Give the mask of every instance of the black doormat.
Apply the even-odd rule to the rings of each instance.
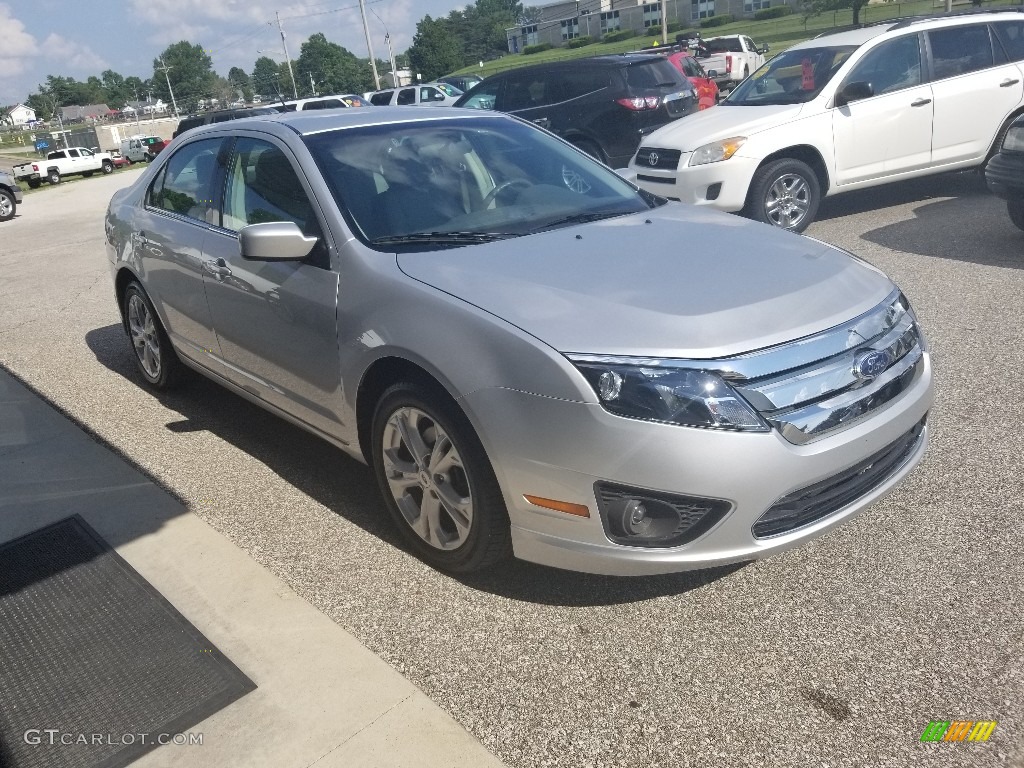
[[[112,768],[126,765],[161,744],[178,751],[178,762],[189,763],[189,752],[205,734],[186,730],[257,687],[81,519],[76,515],[0,546],[0,768]]]

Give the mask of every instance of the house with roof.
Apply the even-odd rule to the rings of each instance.
[[[15,126],[24,125],[37,121],[36,112],[30,107],[23,104],[18,104],[9,110],[4,117],[6,121]]]
[[[106,103],[81,106],[67,106],[61,107],[61,118],[65,123],[76,122],[87,120],[94,120],[108,117],[111,111]]]

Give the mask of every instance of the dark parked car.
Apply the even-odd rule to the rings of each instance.
[[[1007,208],[1010,219],[1019,229],[1024,230],[1024,117],[1019,117],[1009,127],[1004,136],[999,152],[992,156],[985,168],[985,178],[990,191],[1007,201]]]
[[[627,54],[546,63],[512,70],[491,76],[463,96],[454,106],[497,110],[511,113],[549,130],[612,167],[624,167],[635,152],[643,136],[664,125],[697,110],[698,98],[693,86],[685,76],[662,56]]]
[[[247,117],[277,114],[278,110],[272,107],[262,107],[229,109],[213,111],[200,114],[190,115],[182,119],[173,134],[173,138],[177,138],[181,133],[199,126]]]
[[[482,82],[483,78],[477,75],[468,74],[470,75],[454,75],[438,78],[437,82],[449,84],[462,91],[467,91],[476,85]]]

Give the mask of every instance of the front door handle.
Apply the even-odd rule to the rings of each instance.
[[[912,107],[918,107],[923,106],[929,104],[932,100],[929,98],[919,98],[914,100],[911,104]]]
[[[1009,79],[1009,78],[1000,83],[1000,87],[1009,87],[1017,84],[1021,81],[1018,79]]]
[[[220,280],[224,278],[232,275],[232,272],[223,258],[216,258],[218,259],[206,260],[203,263],[203,268],[206,272]]]

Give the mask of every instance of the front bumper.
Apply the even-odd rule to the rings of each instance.
[[[510,390],[486,389],[467,395],[464,403],[483,429],[479,430],[502,486],[511,521],[514,552],[521,559],[570,570],[613,575],[649,575],[709,567],[761,558],[795,547],[854,517],[895,487],[923,457],[927,442],[926,426],[900,463],[861,495],[831,513],[803,527],[769,538],[756,538],[751,527],[778,500],[843,473],[900,440],[924,420],[933,398],[930,363],[926,356],[921,377],[901,397],[862,422],[806,445],[789,444],[778,432],[746,433],[693,429],[616,417],[597,404],[562,401]],[[731,509],[712,529],[681,547],[657,549],[615,544],[607,537],[597,505],[594,483],[602,481],[654,491],[729,501]],[[524,494],[587,506],[590,518],[574,516],[541,508],[526,502]]]
[[[628,178],[647,191],[660,196],[700,206],[708,206],[728,212],[738,212],[744,208],[750,183],[759,163],[757,159],[735,155],[728,160],[691,167],[687,165],[692,153],[682,152],[676,170],[646,168],[637,162],[636,155],[630,162],[628,169]]]

